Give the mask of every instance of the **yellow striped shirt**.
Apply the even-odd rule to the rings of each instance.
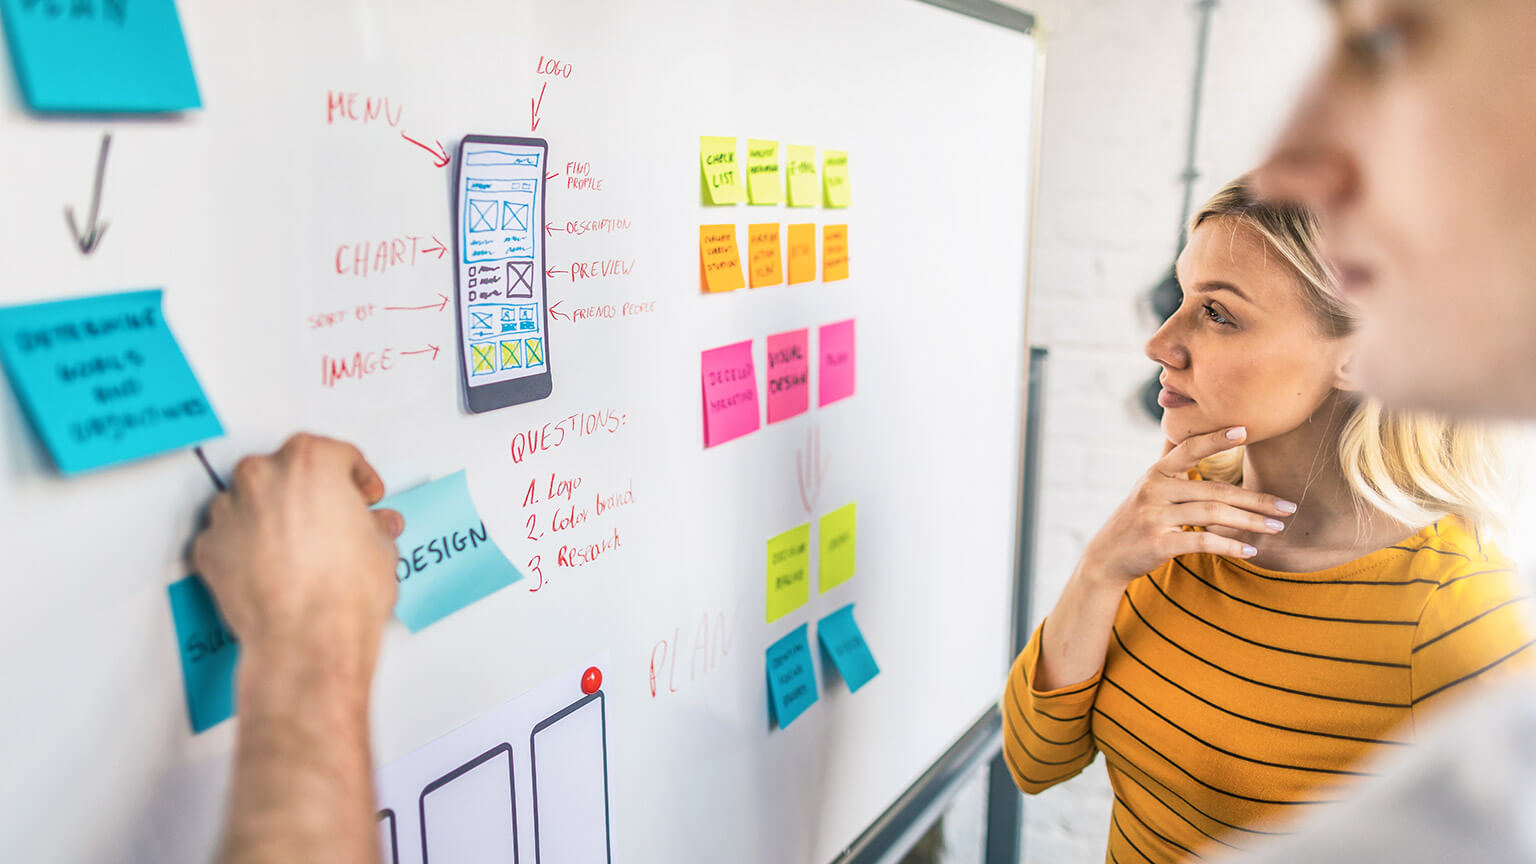
[[[1407,744],[1424,713],[1464,694],[1466,684],[1526,666],[1532,654],[1525,589],[1505,557],[1460,519],[1448,516],[1409,539],[1348,563],[1316,573],[1283,573],[1208,554],[1184,555],[1129,584],[1117,612],[1104,668],[1087,682],[1047,692],[1032,689],[1044,622],[1014,665],[1003,698],[1006,760],[1021,789],[1035,793],[1078,774],[1103,750],[1115,796],[1106,860],[1119,864],[1183,861],[1201,857],[1208,847],[1251,848],[1316,807],[1344,799],[1352,782],[1367,772],[1361,758]]]

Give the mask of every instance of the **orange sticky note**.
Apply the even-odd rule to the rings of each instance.
[[[757,288],[778,285],[783,282],[782,259],[780,236],[780,228],[779,223],[749,224],[749,271],[751,288]]]
[[[732,291],[745,287],[741,268],[734,224],[700,225],[700,254],[706,288],[711,293]]]
[[[788,284],[796,284],[814,280],[816,275],[816,255],[815,224],[792,224],[788,226]]]
[[[824,225],[823,230],[823,280],[828,282],[847,279],[849,271],[848,256],[847,225]]]

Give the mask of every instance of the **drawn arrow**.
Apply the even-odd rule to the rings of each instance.
[[[417,311],[431,309],[435,309],[438,311],[443,311],[448,303],[450,298],[440,292],[437,293],[442,302],[429,304],[421,306],[405,307],[383,307],[385,311]]]
[[[538,113],[542,104],[542,99],[548,82],[544,82],[541,86],[541,90],[537,100],[530,98],[531,116],[531,125],[532,131],[537,131],[539,123],[539,118]]]
[[[433,235],[432,238],[436,244],[436,246],[420,250],[421,254],[428,254],[437,253],[437,257],[441,259],[447,250],[445,245]]]
[[[440,141],[435,141],[436,149],[428,146],[422,142],[410,137],[402,130],[401,137],[408,141],[425,150],[433,156],[435,166],[440,168],[445,166],[449,163],[450,159]]]
[[[562,233],[566,232],[566,228],[552,226],[546,223],[545,228],[547,236],[552,236],[552,233],[558,231]]]
[[[566,320],[571,320],[570,316],[566,313],[560,312],[558,310],[559,305],[564,301],[558,301],[547,309],[551,316],[558,318],[562,318]]]
[[[428,343],[427,348],[413,351],[402,351],[401,355],[411,355],[422,354],[430,352],[433,356],[429,359],[435,360],[440,350],[438,346]]]
[[[562,268],[546,268],[545,272],[546,278],[551,278],[556,274],[569,274],[569,270]]]
[[[110,133],[103,133],[95,176],[89,221],[86,232],[83,236],[77,224],[72,206],[65,206],[65,213],[67,222],[77,245],[84,256],[91,254],[99,244],[108,226],[106,222],[98,224],[99,205],[104,181],[104,175],[111,137]]]
[[[545,175],[545,180],[547,181],[559,176],[560,172],[556,171],[554,172],[547,172]]]
[[[824,484],[824,477],[829,466],[822,458],[819,424],[807,430],[806,448],[796,452],[797,478],[801,500],[807,512],[813,512]]]

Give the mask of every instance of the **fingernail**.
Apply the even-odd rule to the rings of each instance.
[[[1275,502],[1275,508],[1282,513],[1293,514],[1297,512],[1298,507],[1295,503],[1282,499]]]
[[[1283,530],[1285,526],[1284,523],[1276,519],[1269,518],[1265,520],[1265,524],[1269,529],[1277,532]]]
[[[1228,430],[1226,434],[1227,439],[1234,441],[1242,439],[1246,434],[1246,427],[1239,426]]]
[[[1250,558],[1255,556],[1258,550],[1254,547],[1249,545],[1244,545],[1242,550],[1244,558]]]

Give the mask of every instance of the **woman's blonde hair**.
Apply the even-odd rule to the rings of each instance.
[[[1341,431],[1338,456],[1347,481],[1358,501],[1413,527],[1426,525],[1449,513],[1462,517],[1474,526],[1499,527],[1509,493],[1505,482],[1506,432],[1490,425],[1388,409],[1372,398],[1355,398]],[[1252,231],[1294,272],[1305,304],[1311,309],[1324,336],[1337,339],[1351,334],[1359,324],[1355,311],[1339,293],[1335,276],[1326,263],[1320,248],[1320,226],[1312,212],[1298,205],[1260,200],[1254,196],[1246,176],[1219,190],[1192,219],[1190,231],[1217,218]],[[1202,461],[1199,469],[1204,477],[1234,483],[1242,482],[1242,447]]]

